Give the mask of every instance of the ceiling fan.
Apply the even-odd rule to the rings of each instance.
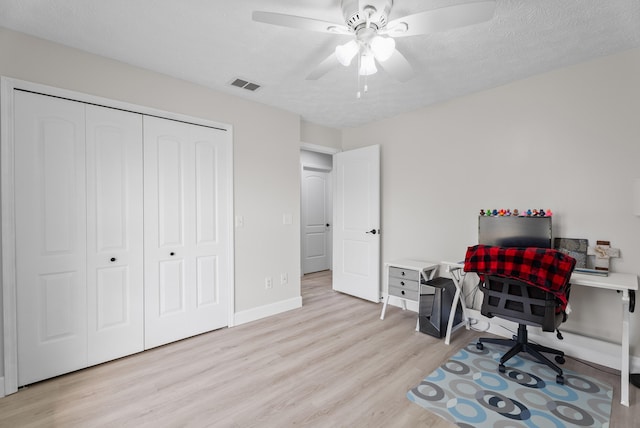
[[[389,74],[402,82],[409,80],[414,74],[413,69],[403,54],[396,49],[394,38],[412,36],[439,32],[483,22],[493,18],[496,0],[482,1],[456,5],[417,13],[387,21],[393,5],[393,0],[340,0],[345,23],[334,23],[305,17],[260,11],[254,11],[252,17],[254,21],[292,28],[352,36],[352,40],[340,45],[305,78],[309,80],[316,80],[338,65],[349,66],[355,57],[358,61],[358,76],[368,76],[377,72],[377,64]]]

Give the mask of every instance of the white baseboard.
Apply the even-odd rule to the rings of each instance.
[[[539,328],[529,326],[528,335],[531,340],[542,345],[561,350],[568,356],[577,358],[617,370],[621,370],[621,345],[569,332],[562,331],[563,340],[557,339],[555,333],[544,332]],[[490,333],[506,337],[510,337],[517,332],[517,324],[496,317],[490,319],[482,315],[479,310],[468,309],[469,318],[477,320],[476,329],[485,330]],[[640,357],[630,356],[630,372],[640,372]]]
[[[234,318],[234,324],[235,326],[254,321],[291,310],[302,307],[302,299],[300,296],[294,298],[255,308],[235,313]]]

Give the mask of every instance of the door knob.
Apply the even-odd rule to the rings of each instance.
[[[328,223],[326,223],[326,227],[330,227],[330,224]]]
[[[174,256],[175,254],[175,252],[170,252],[170,256]]]
[[[110,258],[110,262],[116,262],[117,259],[115,257],[111,257],[113,258]]]
[[[377,233],[376,229],[373,229],[371,230],[365,233],[370,234],[376,235],[375,234]]]

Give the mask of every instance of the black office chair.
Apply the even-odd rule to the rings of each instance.
[[[543,331],[550,332],[557,331],[559,325],[566,320],[566,313],[560,309],[560,303],[555,295],[521,281],[495,275],[484,275],[484,280],[479,287],[484,294],[481,313],[490,318],[495,316],[518,323],[518,333],[511,339],[479,338],[476,347],[483,350],[483,343],[491,343],[500,345],[513,346],[500,358],[499,371],[505,373],[505,363],[511,358],[520,352],[528,353],[552,369],[557,373],[556,380],[557,384],[564,384],[563,370],[541,353],[555,354],[555,360],[559,365],[565,362],[563,351],[528,342],[527,325],[542,327]],[[567,283],[563,292],[568,300],[571,285]],[[558,338],[562,338],[558,330]]]

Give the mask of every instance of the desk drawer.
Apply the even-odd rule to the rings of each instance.
[[[415,301],[419,301],[419,294],[417,290],[412,290],[391,286],[389,286],[389,295],[403,298]]]
[[[411,280],[403,278],[389,277],[389,282],[388,280],[389,287],[395,287],[409,290],[418,292],[419,288],[418,280]]]
[[[418,281],[419,279],[419,272],[415,270],[404,269],[390,266],[389,269],[389,276],[399,278],[405,278],[409,280]]]

